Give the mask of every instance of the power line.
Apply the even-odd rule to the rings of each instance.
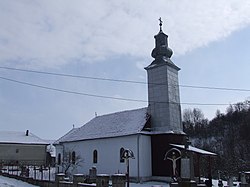
[[[250,89],[233,88],[220,87],[216,87],[200,86],[184,85],[178,85],[181,87],[192,88],[205,89],[216,90],[231,91],[237,91],[246,92],[250,92]]]
[[[144,100],[131,99],[127,99],[115,97],[107,96],[98,95],[85,93],[73,91],[61,89],[55,88],[44,86],[39,85],[31,83],[20,81],[16,80],[3,77],[0,76],[0,80],[1,79],[17,83],[30,86],[50,90],[61,92],[72,94],[87,96],[103,98],[110,99],[122,100],[126,101],[143,102],[148,102]]]
[[[19,71],[33,73],[44,74],[56,76],[69,77],[75,78],[88,79],[99,80],[106,81],[121,82],[130,83],[143,84],[147,84],[146,82],[138,81],[125,80],[119,79],[104,78],[98,77],[85,76],[69,74],[60,73],[48,72],[43,71],[29,70],[16,68],[6,67],[2,67],[0,66],[1,69],[3,69]]]
[[[69,77],[75,78],[88,79],[106,81],[121,82],[125,83],[144,84],[164,85],[165,84],[157,83],[149,83],[141,81],[126,80],[118,79],[105,78],[97,77],[85,76],[69,74],[59,73],[50,72],[31,70],[23,69],[7,67],[0,66],[1,69],[3,69],[19,71],[33,73],[44,74],[56,76]],[[189,88],[200,89],[220,90],[227,91],[235,91],[246,92],[250,92],[250,89],[235,88],[219,87],[200,86],[190,85],[184,85],[180,84],[179,87]],[[176,86],[178,86],[177,84]]]
[[[145,100],[133,99],[123,98],[107,96],[92,94],[80,92],[73,91],[61,89],[50,87],[39,85],[31,83],[20,81],[13,79],[8,78],[0,76],[0,79],[16,83],[24,85],[26,85],[30,86],[44,89],[49,90],[66,93],[68,94],[72,94],[86,96],[101,98],[117,100],[127,101],[134,102],[149,102]],[[216,105],[216,106],[220,105],[223,106],[228,105],[230,104],[215,103],[217,104],[207,103],[191,103],[185,102],[181,103],[173,102],[160,102],[154,101],[151,103],[161,103],[174,104],[191,105],[204,105],[211,106]]]

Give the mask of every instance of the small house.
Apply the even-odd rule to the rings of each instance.
[[[1,131],[0,134],[0,161],[2,165],[34,165],[38,166],[43,165],[46,163],[46,150],[48,143],[27,130],[26,132],[6,131]]]

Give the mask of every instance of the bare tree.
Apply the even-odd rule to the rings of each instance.
[[[192,109],[188,108],[189,109],[184,109],[183,112],[183,122],[187,123],[188,124],[193,124],[193,113]]]
[[[200,111],[202,110],[198,108],[194,108],[193,111],[193,116],[194,118],[193,119],[195,124],[201,123],[205,118],[204,119],[204,115],[202,111]]]
[[[77,167],[82,166],[82,164],[84,161],[82,157],[73,150],[66,149],[63,153],[62,166],[64,172],[66,176],[70,176],[72,175],[72,171],[76,169]]]

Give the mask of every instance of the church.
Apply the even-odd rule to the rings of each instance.
[[[160,19],[160,26],[159,33],[154,36],[155,40],[155,47],[151,54],[154,59],[145,69],[147,71],[148,85],[148,107],[130,110],[99,116],[97,116],[79,128],[74,128],[55,142],[56,152],[57,156],[56,160],[59,172],[63,172],[63,162],[71,162],[75,165],[72,170],[73,173],[79,173],[88,174],[90,168],[95,167],[98,174],[107,174],[126,173],[126,164],[122,156],[124,150],[129,148],[133,153],[133,159],[129,159],[130,165],[130,177],[138,181],[148,180],[156,178],[172,176],[172,163],[168,160],[164,159],[165,153],[174,145],[183,145],[186,135],[183,131],[181,116],[180,96],[179,92],[178,73],[180,69],[172,62],[171,57],[173,52],[168,45],[168,36],[162,31],[162,23]],[[79,161],[76,165],[77,160]]]

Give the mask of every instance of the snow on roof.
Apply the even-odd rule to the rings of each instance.
[[[104,138],[122,136],[136,134],[141,132],[147,121],[147,108],[140,108],[142,109],[131,110],[114,113],[101,116],[97,116],[81,127],[79,128],[75,128],[70,131],[65,135],[56,141],[54,144],[58,144],[60,142],[67,142],[83,140],[90,139]]]
[[[53,143],[55,145],[56,144],[60,144],[58,143],[63,142],[67,141],[68,137],[72,136],[70,135],[72,134],[80,128],[74,128],[70,130],[70,131],[60,138]]]
[[[27,137],[25,132],[9,131],[0,131],[0,143],[7,143],[24,144],[41,144],[48,145],[49,143],[44,140],[43,140],[35,135],[29,132]]]
[[[200,149],[189,145],[189,149],[188,150],[190,151],[204,155],[216,156],[216,154],[211,152]],[[171,145],[178,148],[184,149],[186,147],[184,145],[174,144],[169,144]]]

